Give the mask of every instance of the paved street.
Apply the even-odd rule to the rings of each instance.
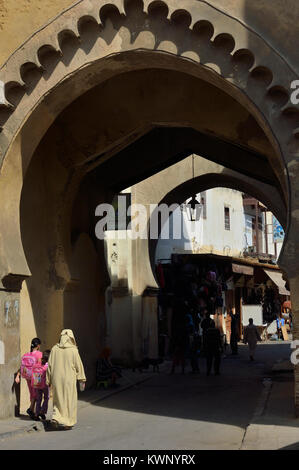
[[[78,423],[72,431],[34,432],[29,434],[0,441],[0,449],[116,449],[160,449],[240,449],[247,426],[252,418],[263,390],[262,379],[271,375],[271,368],[276,360],[289,357],[290,347],[288,343],[272,343],[259,345],[255,363],[249,363],[247,356],[247,346],[239,346],[239,357],[228,356],[222,360],[222,375],[206,377],[204,360],[200,360],[201,375],[190,375],[189,368],[183,377],[180,373],[170,376],[168,368],[164,366],[162,371],[139,385],[120,392],[95,404],[86,406],[80,409],[78,415]]]

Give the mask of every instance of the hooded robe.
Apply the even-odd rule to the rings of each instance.
[[[257,342],[261,340],[260,336],[256,327],[254,324],[250,324],[245,328],[244,335],[244,344],[248,343],[250,356],[253,356],[256,348]]]
[[[61,332],[60,342],[52,348],[48,362],[47,377],[47,384],[52,386],[53,392],[53,412],[52,419],[65,426],[73,426],[77,421],[77,389],[76,384],[77,380],[86,381],[86,379],[83,366],[72,330],[66,329]]]

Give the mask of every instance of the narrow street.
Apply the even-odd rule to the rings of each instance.
[[[228,354],[222,361],[221,376],[206,376],[204,359],[200,360],[200,375],[191,375],[189,366],[183,376],[179,371],[174,375],[169,375],[170,364],[163,364],[161,371],[142,383],[79,410],[77,424],[72,431],[37,432],[0,441],[0,450],[22,449],[101,450],[143,450],[196,449],[236,450],[241,448],[246,429],[252,418],[263,389],[262,380],[266,377],[270,377],[273,364],[280,359],[288,359],[290,354],[290,344],[281,342],[270,342],[258,345],[255,363],[249,363],[246,346],[239,344],[239,355],[235,357]]]

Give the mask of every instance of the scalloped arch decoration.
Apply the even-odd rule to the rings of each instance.
[[[0,96],[0,136],[1,164],[10,145],[28,115],[46,95],[67,77],[74,74],[78,70],[108,55],[135,50],[162,51],[199,64],[203,67],[210,69],[242,92],[259,112],[277,142],[276,148],[283,157],[282,165],[286,168],[291,159],[299,156],[298,138],[299,118],[298,109],[290,102],[290,83],[296,78],[294,72],[278,54],[260,37],[233,18],[228,16],[205,2],[194,0],[186,0],[183,9],[179,0],[81,0],[63,12],[30,37],[7,61],[0,69],[0,81],[2,85]],[[285,190],[289,184],[285,181]]]

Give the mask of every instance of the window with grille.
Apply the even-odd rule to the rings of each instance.
[[[228,207],[224,207],[224,222],[225,230],[230,230],[230,209]]]

